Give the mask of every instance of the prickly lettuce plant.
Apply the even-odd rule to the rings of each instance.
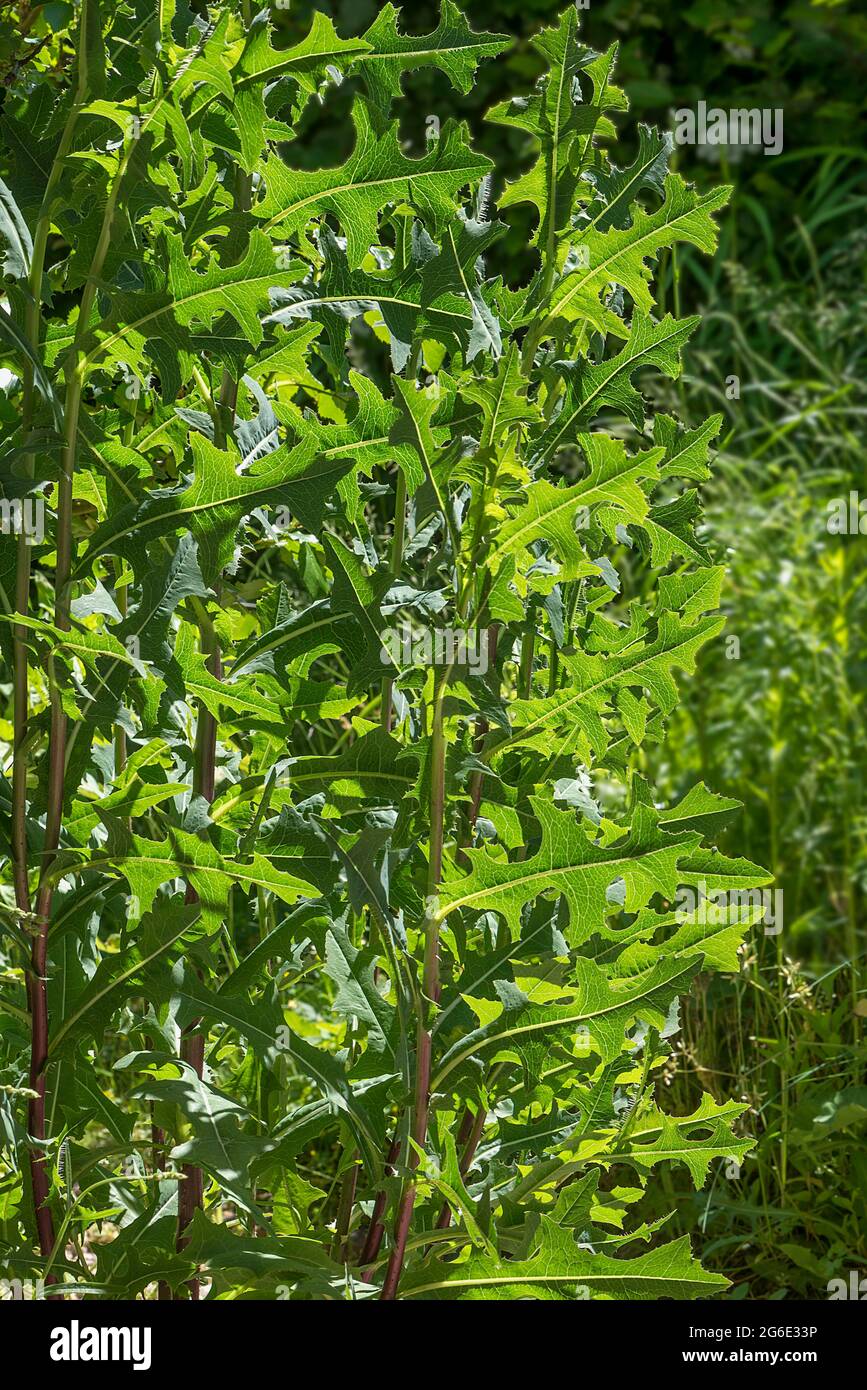
[[[689,433],[649,408],[639,386],[648,371],[675,377],[694,322],[654,313],[653,259],[679,241],[712,252],[725,189],[700,197],[667,167],[669,141],[643,128],[636,163],[621,169],[605,153],[626,100],[613,81],[614,55],[579,43],[574,9],[533,41],[549,70],[533,92],[491,110],[489,120],[526,133],[528,172],[504,189],[461,125],[445,120],[421,152],[403,146],[394,112],[407,70],[434,64],[459,92],[507,40],[473,32],[449,0],[432,35],[406,35],[388,4],[362,39],[343,40],[320,13],[299,45],[281,49],[267,14],[229,3],[195,16],[183,3],[84,3],[72,33],[60,32],[5,98],[1,224],[5,258],[2,594],[5,718],[2,1036],[2,1263],[12,1272],[103,1297],[480,1298],[687,1298],[725,1286],[640,1211],[643,1191],[665,1165],[684,1165],[698,1187],[713,1162],[745,1156],[734,1102],[671,1116],[655,1098],[682,996],[701,969],[732,970],[756,909],[721,895],[767,882],[761,870],[714,849],[715,831],[737,806],[700,786],[662,807],[642,775],[644,746],[662,739],[682,673],[723,626],[715,611],[723,573],[695,530],[717,417]],[[340,79],[355,84],[352,153],[335,167],[305,169],[292,150],[306,108]],[[493,272],[507,210],[522,202],[536,209],[538,271],[521,287]],[[645,570],[656,576],[652,604],[629,598]]]

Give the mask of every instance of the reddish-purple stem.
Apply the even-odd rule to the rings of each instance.
[[[458,1144],[465,1143],[465,1148],[459,1162],[460,1177],[465,1177],[471,1166],[483,1132],[486,1119],[486,1110],[481,1105],[474,1119],[468,1108],[465,1112],[457,1142]],[[449,1227],[452,1215],[450,1204],[446,1200],[436,1224],[436,1229],[445,1229]]]
[[[387,1194],[385,1188],[381,1188],[376,1197],[367,1234],[361,1257],[361,1265],[372,1266],[379,1253],[385,1229],[383,1219],[387,1202]],[[393,1175],[395,1165],[399,1156],[401,1145],[396,1138],[392,1142],[387,1156],[384,1173],[386,1178]],[[373,1276],[372,1267],[365,1270],[361,1277],[364,1282],[370,1282]]]

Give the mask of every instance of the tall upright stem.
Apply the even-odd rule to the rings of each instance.
[[[193,793],[211,803],[214,799],[218,719],[200,702],[198,713],[194,760]],[[202,1168],[186,1163],[182,1169],[184,1176],[179,1195],[176,1247],[180,1252],[190,1242],[186,1232],[197,1211],[204,1208],[204,1188]],[[214,416],[214,443],[219,448],[225,450],[234,433],[238,391],[238,383],[229,370],[224,369]],[[198,1018],[188,1025],[181,1043],[181,1059],[192,1067],[201,1080],[203,1074],[205,1041]],[[218,680],[222,678],[222,657],[215,631],[200,609],[199,629],[201,649],[206,654],[208,670]],[[235,209],[241,213],[250,207],[251,180],[238,169],[235,182]],[[187,1285],[191,1300],[199,1300],[199,1280],[193,1277]],[[185,894],[187,903],[198,902],[198,895],[189,883]]]
[[[423,927],[425,948],[423,972],[423,997],[419,1004],[416,1039],[416,1064],[413,1113],[411,1135],[415,1145],[422,1148],[426,1142],[429,1112],[432,1039],[429,1017],[431,1006],[438,1003],[440,992],[439,967],[439,939],[440,921],[437,896],[442,872],[445,814],[445,760],[444,699],[450,670],[436,671],[432,706],[431,748],[430,833],[426,912]],[[418,1151],[413,1147],[407,1155],[410,1176],[404,1185],[398,1207],[394,1242],[380,1298],[387,1301],[395,1299],[402,1272],[415,1198],[414,1172],[419,1162]]]
[[[66,753],[67,720],[52,653],[47,664],[51,707],[48,758],[47,801],[41,876],[36,899],[36,922],[31,955],[30,1007],[31,1019],[30,1089],[34,1092],[28,1107],[28,1129],[33,1140],[45,1140],[45,1105],[48,1032],[47,980],[46,975],[48,933],[54,889],[49,873],[56,857],[62,828]],[[72,501],[79,412],[84,378],[78,361],[80,342],[94,302],[96,277],[100,274],[107,248],[110,225],[107,208],[105,234],[98,246],[90,279],[83,292],[78,326],[67,383],[64,413],[65,439],[58,493],[55,581],[54,626],[60,631],[70,630],[70,585],[72,550]],[[41,1253],[47,1258],[54,1245],[52,1215],[47,1207],[48,1179],[43,1154],[34,1154],[31,1163],[34,1201]]]
[[[11,822],[11,850],[14,890],[19,911],[30,913],[30,901],[26,823],[27,801],[27,747],[29,712],[29,687],[26,627],[15,623],[12,634],[13,658],[13,762]],[[33,938],[27,992],[31,1026],[29,1085],[34,1094],[28,1103],[28,1134],[40,1144],[46,1137],[44,1071],[48,1041],[46,974],[48,921],[42,905],[37,899],[37,922]],[[87,95],[83,77],[69,112],[49,175],[35,229],[27,289],[24,335],[35,359],[40,357],[42,288],[47,244],[55,195],[71,145],[78,114]],[[55,1241],[53,1217],[47,1202],[49,1185],[43,1152],[30,1150],[31,1187],[40,1252],[46,1260],[51,1255]],[[18,538],[16,576],[15,611],[23,616],[28,614],[30,598],[31,558],[29,539],[23,525]],[[36,399],[33,365],[25,362],[22,410],[22,437],[29,445]],[[25,478],[34,478],[35,454],[27,453],[23,463]],[[49,791],[49,821],[51,817],[51,800]],[[46,844],[50,830],[46,823]],[[52,730],[55,722],[52,708]]]

